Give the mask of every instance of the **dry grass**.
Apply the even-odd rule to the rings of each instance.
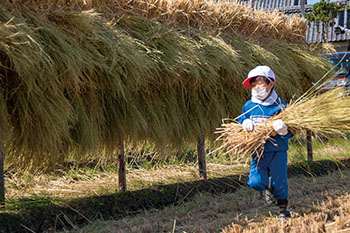
[[[67,171],[69,172],[58,171],[53,175],[45,174],[38,175],[24,174],[20,176],[15,174],[6,180],[6,196],[9,201],[14,201],[21,198],[40,196],[46,196],[56,200],[60,199],[63,200],[73,198],[83,197],[91,195],[103,195],[115,193],[118,186],[117,174],[111,171],[109,172],[106,171],[102,172],[84,169],[86,170]],[[187,166],[171,166],[162,168],[142,169],[144,168],[135,169],[127,168],[127,185],[129,191],[138,190],[160,184],[169,184],[197,180],[198,178],[198,168],[194,166],[185,165]],[[221,177],[227,175],[239,174],[247,170],[247,166],[241,165],[238,168],[237,164],[227,165],[207,163],[208,177],[212,178],[217,177]]]
[[[314,150],[312,151],[316,154],[318,154],[322,157],[323,157],[335,154],[343,154],[347,153],[347,150],[340,146],[328,146],[330,147],[320,148],[316,150]]]
[[[44,175],[32,176],[28,174],[24,175],[22,173],[21,177],[13,177],[6,180],[6,196],[9,201],[15,201],[15,200],[28,197],[43,196],[49,197],[56,200],[61,199],[61,200],[92,195],[114,193],[118,183],[116,174],[107,172],[101,173],[87,174],[79,171],[74,174],[63,174],[58,177],[57,175]]]
[[[134,217],[129,217],[116,221],[97,222],[76,232],[172,232],[175,225],[175,232],[242,232],[323,232],[325,228],[328,232],[337,232],[341,230],[350,228],[350,195],[349,191],[350,185],[349,179],[350,175],[350,171],[348,170],[341,173],[337,172],[333,173],[328,176],[309,178],[303,177],[289,179],[291,207],[293,218],[287,221],[280,221],[275,216],[278,210],[274,207],[265,208],[263,201],[258,192],[248,188],[242,188],[234,193],[217,196],[213,196],[205,194],[200,194],[192,201],[179,206],[172,207],[168,207],[163,210],[145,212]]]
[[[293,214],[293,218],[286,221],[281,221],[275,218],[269,219],[260,223],[249,224],[247,228],[243,231],[252,233],[257,232],[261,233],[286,232],[296,233],[301,232],[305,232],[309,233],[314,232],[350,232],[350,193],[347,191],[331,190],[333,191],[324,191],[319,189],[314,191],[315,193],[319,190],[320,194],[314,194],[316,200],[309,200],[313,202],[312,206],[305,207],[300,211]],[[234,224],[226,228],[221,232],[226,233],[232,233],[239,232],[237,229],[244,229]],[[298,202],[293,205],[294,208],[306,201],[304,200],[298,200]],[[312,190],[302,190],[308,194],[312,192]],[[307,202],[309,197],[305,197]],[[348,177],[346,182],[349,182]]]
[[[279,86],[286,100],[295,94],[299,95],[315,81],[324,74],[330,65],[322,58],[305,49],[303,45],[297,46],[278,41],[253,42],[235,33],[219,33],[206,30],[201,31],[177,27],[171,28],[164,24],[145,18],[133,16],[117,16],[111,20],[104,15],[93,11],[78,12],[46,9],[46,13],[40,14],[29,9],[38,6],[29,2],[15,1],[19,4],[9,9],[0,11],[1,29],[0,51],[4,54],[1,71],[4,76],[1,80],[3,87],[0,91],[0,129],[5,133],[5,169],[48,170],[53,169],[73,155],[75,160],[87,160],[104,157],[111,158],[120,142],[131,145],[139,145],[145,142],[156,145],[157,149],[182,150],[184,146],[193,145],[197,142],[198,135],[204,134],[208,142],[214,141],[215,137],[213,133],[222,118],[239,114],[242,105],[247,97],[247,90],[241,88],[241,82],[252,67],[259,64],[271,65],[280,79]]]
[[[149,211],[134,218],[130,217],[122,219],[117,222],[110,222],[102,223],[92,230],[87,227],[87,232],[115,232],[121,225],[120,232],[170,232],[176,218],[176,232],[217,232],[233,222],[245,228],[254,223],[259,223],[277,213],[277,209],[262,207],[263,203],[257,192],[247,188],[243,188],[234,193],[214,196],[203,193],[192,201],[176,207],[155,211]],[[105,195],[114,194],[117,187],[116,172],[100,172],[92,170],[80,170],[60,172],[60,174],[29,175],[25,177],[19,177],[14,174],[11,178],[6,178],[7,207],[15,211],[21,206],[42,205],[47,201],[60,205],[77,198],[93,198],[97,195]],[[345,171],[342,178],[339,173],[335,173],[328,177],[316,178],[312,179],[303,177],[290,179],[291,204],[294,211],[301,216],[305,213],[308,215],[314,213],[312,202],[317,201],[327,200],[327,195],[331,197],[337,195],[341,196],[344,191],[349,190],[349,171]],[[127,180],[128,190],[137,190],[154,186],[154,185],[193,181],[198,179],[198,170],[196,166],[171,166],[157,169],[127,169]],[[207,163],[208,173],[209,178],[220,177],[237,174],[247,174],[248,166],[238,168],[237,164],[229,165]],[[336,193],[336,189],[341,191]],[[84,228],[81,232],[86,232]],[[303,188],[299,189],[300,184]],[[311,187],[309,189],[303,187]]]
[[[40,197],[38,196],[47,197],[57,200],[68,200],[72,198],[85,197],[93,195],[106,195],[115,193],[118,186],[117,171],[103,171],[85,168],[73,168],[70,170],[58,170],[50,174],[26,173],[22,174],[18,173],[8,174],[5,180],[6,188],[6,196],[9,201],[15,201],[23,198]],[[160,184],[169,184],[193,181],[198,179],[198,168],[196,164],[187,164],[183,165],[171,165],[162,167],[156,166],[150,169],[140,168],[127,168],[127,188],[131,191],[150,187]],[[249,158],[244,159],[240,162],[226,158],[226,164],[222,164],[224,158],[218,158],[214,159],[207,157],[207,170],[209,178],[223,177],[237,174],[243,175],[249,172]],[[344,139],[339,142],[322,145],[314,145],[314,159],[326,156],[331,159],[336,159],[336,155],[340,155],[345,156],[345,151],[350,149],[342,145],[349,143]],[[305,158],[306,151],[299,151],[307,148],[303,145],[296,144],[289,152],[289,156],[295,156],[294,162],[300,162]],[[293,162],[290,158],[288,162]]]
[[[193,1],[189,0],[112,0],[105,1],[99,0],[81,0],[67,1],[61,0],[57,1],[37,0],[20,0],[12,1],[6,0],[8,6],[14,9],[14,6],[18,8],[25,7],[41,13],[59,9],[70,10],[86,10],[95,9],[110,18],[117,16],[133,16],[144,17],[159,22],[163,23],[171,27],[187,27],[196,28],[202,31],[211,30],[218,32],[238,33],[251,38],[261,39],[265,40],[271,38],[295,43],[304,41],[306,29],[306,23],[304,19],[295,16],[289,17],[277,11],[272,12],[258,11],[252,10],[248,7],[240,5],[235,2],[219,1],[217,4],[212,1],[200,0]]]

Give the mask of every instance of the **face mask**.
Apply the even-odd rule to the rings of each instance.
[[[256,90],[252,90],[252,96],[260,100],[265,100],[269,94],[271,92],[267,92],[266,89],[268,87],[264,87]]]

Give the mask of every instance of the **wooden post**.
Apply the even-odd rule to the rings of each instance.
[[[199,175],[200,179],[207,179],[206,165],[205,156],[205,144],[204,135],[200,135],[198,139],[197,149],[198,157]]]
[[[0,136],[0,209],[4,208],[5,204],[5,189],[4,172],[4,158],[3,143],[1,135]]]
[[[305,18],[305,0],[300,0],[300,9],[302,17]]]
[[[306,133],[306,137],[307,151],[307,155],[308,161],[313,161],[313,157],[312,144],[312,132],[309,130],[307,130]]]
[[[125,166],[125,162],[124,149],[124,145],[122,141],[118,148],[117,156],[118,170],[118,175],[119,191],[123,191],[122,192],[126,191],[126,183]]]

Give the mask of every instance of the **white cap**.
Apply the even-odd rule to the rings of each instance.
[[[242,83],[244,87],[251,88],[250,80],[255,77],[260,76],[261,76],[272,79],[272,81],[275,81],[275,75],[272,69],[268,66],[257,66],[257,67],[253,69],[248,73],[248,77]]]

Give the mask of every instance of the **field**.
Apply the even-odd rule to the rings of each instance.
[[[264,207],[263,199],[259,194],[246,187],[242,187],[236,192],[217,195],[202,193],[196,196],[193,200],[182,205],[168,207],[162,210],[151,210],[133,217],[129,217],[116,221],[107,221],[95,223],[75,232],[224,232],[229,233],[245,231],[246,232],[350,232],[350,170],[346,170],[341,173],[334,172],[326,176],[316,177],[296,177],[289,180],[291,202],[290,207],[292,211],[293,219],[286,221],[280,221],[275,216],[277,212],[277,207]]]
[[[221,124],[222,118],[239,116],[243,104],[250,95],[247,89],[239,88],[250,69],[261,64],[272,66],[278,78],[278,91],[281,97],[288,102],[300,96],[322,77],[330,77],[331,65],[319,55],[335,49],[330,45],[309,45],[305,43],[306,20],[298,17],[290,17],[278,12],[256,11],[233,2],[197,0],[117,0],[15,0],[4,0],[0,10],[0,51],[1,55],[0,78],[0,163],[0,232],[60,232],[65,231],[88,232],[161,232],[213,232],[257,231],[261,228],[270,231],[278,225],[274,209],[263,208],[259,195],[247,188],[248,157],[241,160],[219,153],[207,154],[208,180],[198,180],[198,161],[195,148],[199,138],[205,138],[208,151],[217,148],[215,129]],[[348,140],[334,138],[324,143],[314,142],[314,162],[305,162],[305,141],[292,140],[290,152],[289,171],[291,186],[291,197],[294,219],[279,228],[285,231],[305,231],[297,227],[337,231],[348,228],[348,181],[350,165]],[[127,192],[119,192],[117,164],[125,157],[116,151],[125,149],[126,163]],[[344,117],[348,111],[333,102],[331,106],[343,117],[338,125],[328,117],[330,108],[324,114],[332,127],[349,125],[350,115]],[[316,119],[323,129],[327,122]],[[1,172],[5,170],[5,183]],[[335,130],[348,131],[347,127]]]
[[[235,161],[222,155],[212,155],[207,157],[208,180],[198,180],[198,170],[196,165],[194,152],[188,151],[184,160],[163,161],[141,161],[128,164],[127,175],[128,193],[117,192],[117,173],[113,167],[98,169],[75,165],[69,169],[50,174],[29,175],[20,175],[13,174],[7,178],[7,208],[0,213],[1,219],[0,232],[25,232],[29,230],[35,232],[49,231],[98,232],[240,232],[301,232],[348,232],[340,230],[350,228],[350,193],[350,163],[348,152],[350,150],[347,139],[333,139],[326,142],[314,141],[314,163],[305,162],[305,145],[301,139],[291,142],[289,166],[289,177],[291,207],[293,219],[285,222],[280,221],[275,217],[278,211],[276,207],[264,207],[264,202],[259,193],[252,190],[246,186],[247,172],[249,167],[246,161]]]

